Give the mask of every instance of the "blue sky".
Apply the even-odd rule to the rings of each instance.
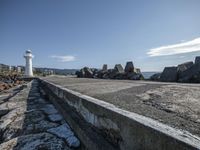
[[[35,56],[33,60],[33,65],[39,67],[72,68],[78,69],[85,66],[101,68],[104,63],[108,64],[110,68],[119,63],[125,65],[126,61],[133,61],[136,67],[140,67],[142,71],[161,71],[166,66],[172,66],[190,60],[194,60],[195,56],[200,55],[200,0],[105,0],[0,0],[0,63],[15,65],[23,65],[25,62],[23,55],[26,50],[30,48]]]

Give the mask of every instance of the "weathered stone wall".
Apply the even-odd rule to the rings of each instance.
[[[40,80],[42,85],[48,91],[58,97],[60,104],[58,104],[56,98],[52,100],[58,105],[56,106],[62,108],[64,114],[68,109],[73,109],[72,113],[77,113],[80,117],[89,124],[88,128],[91,127],[98,129],[107,141],[113,145],[118,149],[119,148],[123,150],[142,149],[158,150],[189,149],[200,149],[200,141],[199,137],[194,136],[187,132],[183,132],[170,127],[160,123],[152,119],[130,112],[120,109],[111,104],[96,99],[70,90],[54,84],[44,80]],[[85,139],[81,134],[86,134],[82,130],[78,130],[77,125],[73,125],[73,121],[70,121],[72,128],[75,127],[74,131],[77,131],[78,136],[84,144],[84,145],[88,145],[88,149],[102,149],[104,147],[92,146],[90,139],[89,141],[86,135]],[[71,108],[63,109],[65,104]],[[81,124],[81,120],[79,123]]]

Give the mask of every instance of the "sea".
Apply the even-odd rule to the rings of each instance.
[[[142,76],[143,75],[145,79],[150,79],[151,76],[156,73],[160,73],[158,72],[142,72]]]

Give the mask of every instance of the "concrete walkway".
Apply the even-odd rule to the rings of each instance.
[[[44,79],[56,84],[60,85],[64,87],[93,97],[113,104],[120,108],[134,112],[154,119],[169,125],[173,127],[178,129],[182,129],[190,132],[196,135],[200,136],[200,86],[199,84],[188,84],[168,83],[154,82],[142,81],[120,80],[111,80],[95,79],[77,78],[58,76],[52,76],[44,78]]]

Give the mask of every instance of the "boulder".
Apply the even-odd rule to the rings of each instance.
[[[134,72],[138,74],[141,74],[141,72],[139,68],[134,68]]]
[[[62,120],[63,119],[61,115],[59,114],[50,114],[52,115],[48,115],[49,120],[53,122],[57,122]]]
[[[5,88],[4,84],[0,84],[0,92],[4,90]]]
[[[92,70],[93,74],[93,78],[97,78],[97,77],[99,70],[95,68]]]
[[[134,66],[132,61],[128,62],[127,62],[125,67],[125,71],[126,73],[130,72],[134,72]]]
[[[68,124],[66,123],[64,124],[54,128],[52,128],[48,130],[47,131],[52,134],[56,135],[57,137],[65,139],[68,144],[70,147],[74,147],[76,148],[80,146],[80,142],[79,139],[76,138],[74,134],[71,130]]]
[[[85,73],[83,69],[79,70],[81,71],[76,71],[76,73],[74,73],[78,76],[76,77],[83,78],[85,75]]]
[[[104,64],[102,68],[102,71],[107,71],[108,68],[107,65],[108,64]]]
[[[118,79],[120,80],[121,79],[127,79],[127,77],[125,73],[116,73],[115,77],[113,78]]]
[[[150,80],[157,81],[161,80],[160,79],[161,73],[157,73],[153,74],[150,78]]]
[[[47,133],[40,133],[38,134],[33,134],[22,136],[15,138],[12,139],[6,142],[0,144],[0,149],[3,150],[12,150],[10,149],[17,150],[40,150],[60,149],[69,149],[69,148],[65,146],[65,144],[63,140],[51,134]]]
[[[108,78],[113,79],[114,79],[117,74],[117,71],[114,69],[108,69]]]
[[[9,109],[0,109],[0,118],[5,115],[9,112]]]
[[[114,68],[115,72],[118,73],[124,73],[124,70],[121,64],[116,64]]]
[[[195,63],[195,64],[186,70],[182,72],[179,74],[179,77],[178,81],[181,82],[195,82],[196,79],[200,77],[197,76],[199,76],[200,68],[200,63]]]
[[[165,67],[162,73],[161,72],[160,81],[167,82],[176,82],[177,80],[177,67]]]
[[[85,73],[84,77],[87,78],[93,78],[93,73],[91,69],[87,67],[84,67],[83,69]]]
[[[200,83],[200,72],[198,72],[192,76],[190,80],[191,83]]]
[[[105,79],[109,79],[109,77],[108,73],[104,73],[106,74],[103,74],[102,78]]]
[[[79,71],[76,72],[77,77],[82,78],[93,78],[94,77],[94,73],[93,72],[90,68],[86,67],[83,68]]]
[[[96,77],[99,78],[107,79],[108,77],[108,70],[100,70],[99,72],[98,70]]]
[[[190,62],[186,62],[182,64],[179,64],[177,69],[178,73],[180,73],[186,70],[192,66],[193,66],[193,62],[191,60]]]
[[[195,59],[195,64],[200,64],[200,56],[197,56]]]
[[[134,72],[131,72],[127,73],[127,79],[134,80],[139,80],[144,79],[142,75],[143,74],[139,74]]]

